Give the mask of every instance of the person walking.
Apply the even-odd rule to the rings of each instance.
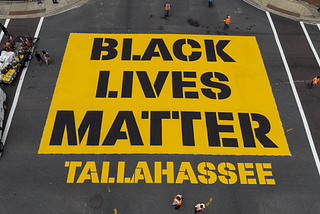
[[[175,209],[179,209],[182,203],[183,198],[182,195],[178,194],[175,196],[173,203],[171,204],[176,207],[175,208]]]
[[[317,77],[314,77],[312,81],[310,81],[312,82],[307,85],[311,86],[309,88],[310,91],[312,91],[313,85],[318,84],[320,79],[320,76],[315,76]]]
[[[171,9],[171,3],[170,5],[168,1],[164,6],[165,8],[165,17],[168,17],[169,16],[169,12]]]
[[[228,27],[229,29],[230,20],[231,22],[231,18],[228,14],[227,16],[224,20],[225,24],[224,29],[225,31]]]
[[[45,61],[48,66],[49,61],[51,61],[51,59],[49,53],[43,50],[42,49],[42,53]]]
[[[39,62],[44,60],[42,59],[40,54],[36,51],[35,52],[34,56],[35,56],[38,62],[39,66],[41,66],[41,62]]]
[[[213,7],[213,0],[209,0],[208,5],[209,3],[208,7]]]
[[[195,207],[195,212],[201,212],[205,210],[205,204],[203,203],[198,203]]]
[[[3,31],[5,36],[8,36],[8,32],[6,27],[1,23],[0,22],[0,27],[2,31]]]

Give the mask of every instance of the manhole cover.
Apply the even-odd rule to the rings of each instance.
[[[162,26],[158,26],[157,29],[159,30],[163,30],[165,28]]]
[[[96,194],[92,196],[89,200],[90,206],[96,209],[97,209],[102,206],[103,202],[103,199],[101,195],[100,194]]]

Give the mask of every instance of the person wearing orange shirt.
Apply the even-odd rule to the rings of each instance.
[[[225,31],[229,26],[231,19],[231,18],[228,14],[227,16],[224,20],[225,24],[224,29]]]
[[[320,83],[319,82],[319,80],[320,76],[316,76],[316,78],[315,76],[309,85],[310,86],[309,90],[310,88],[310,91],[312,91],[313,85]]]
[[[182,203],[183,198],[182,195],[178,194],[177,194],[174,199],[173,203],[171,204],[175,206],[175,209],[179,209]]]
[[[164,6],[165,10],[165,16],[163,17],[169,17],[169,12],[171,9],[171,5],[168,1]]]

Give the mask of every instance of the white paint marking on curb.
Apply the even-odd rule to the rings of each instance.
[[[276,30],[269,12],[266,11],[267,16],[273,32],[280,54],[286,70],[293,93],[299,110],[304,126],[307,136],[311,150],[313,155],[319,175],[320,177],[320,164],[318,155],[316,151],[314,143],[309,126],[301,103],[295,86],[293,80],[291,73],[291,72],[288,65],[279,39]]]
[[[6,141],[6,140],[11,124],[14,113],[16,108],[21,90],[22,86],[27,70],[29,66],[30,62],[28,64],[23,70],[20,77],[19,81],[14,98],[9,114],[4,131],[2,138],[2,142],[4,146]],[[39,33],[44,19],[44,17],[41,17],[38,24],[34,37],[37,38],[38,38]],[[34,49],[34,45],[31,50],[32,53]]]

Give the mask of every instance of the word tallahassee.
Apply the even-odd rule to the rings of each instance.
[[[224,162],[217,164],[217,168],[212,162],[201,162],[196,166],[197,172],[190,162],[181,162],[179,167],[174,167],[178,165],[170,161],[165,162],[164,167],[162,161],[156,161],[153,163],[149,163],[146,161],[138,161],[138,162],[134,170],[132,168],[127,169],[125,161],[119,161],[116,166],[117,170],[116,174],[110,174],[110,168],[116,167],[109,161],[103,161],[100,173],[98,173],[96,161],[88,161],[82,165],[82,161],[65,161],[65,167],[68,167],[67,183],[74,183],[77,172],[81,171],[81,172],[75,183],[84,183],[85,181],[95,183],[135,183],[144,182],[149,184],[154,183],[172,183],[181,184],[185,182],[193,184],[213,184],[219,181],[223,184],[229,185],[238,183],[246,185],[252,185],[256,184],[265,185],[276,185],[271,169],[272,169],[271,163],[237,163],[237,166],[229,162]],[[128,177],[127,171],[133,172],[133,174]],[[150,166],[153,168],[153,174],[150,170]],[[178,169],[178,173],[174,172]]]

